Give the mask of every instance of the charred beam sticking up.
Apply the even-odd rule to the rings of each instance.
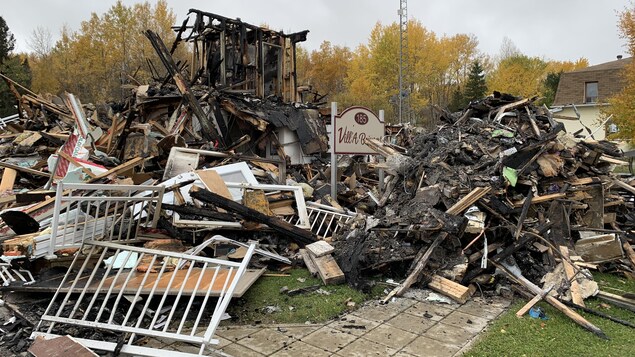
[[[218,124],[218,120],[224,120],[221,118],[212,117],[215,123],[212,123],[195,97],[192,93],[189,85],[178,69],[169,51],[159,36],[152,31],[148,30],[144,33],[150,41],[162,62],[175,81],[178,88],[190,108],[199,121],[202,129],[202,135],[207,140],[217,142],[221,148],[225,146]]]

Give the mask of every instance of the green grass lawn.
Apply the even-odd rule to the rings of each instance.
[[[531,318],[527,315],[520,319],[515,316],[516,311],[522,307],[527,301],[521,300],[514,303],[506,313],[502,315],[476,343],[466,356],[605,356],[635,356],[635,329],[592,315],[582,312],[578,312],[586,319],[603,330],[610,340],[603,340],[574,323],[559,311],[544,302],[540,302],[537,306],[543,308],[549,319],[545,321]],[[593,274],[601,290],[613,293],[628,292],[635,293],[635,281],[630,281],[606,274]],[[587,307],[604,313],[620,319],[635,323],[635,313],[614,306],[595,298],[585,300]]]
[[[350,309],[355,309],[357,305],[370,298],[371,296],[351,288],[347,284],[325,286],[319,278],[312,277],[307,269],[294,269],[289,271],[290,277],[262,277],[239,299],[234,300],[227,311],[233,318],[224,322],[229,324],[278,323],[304,323],[308,321],[312,323],[323,322],[333,318]],[[285,285],[289,290],[320,285],[321,291],[315,291],[292,296],[280,292]],[[356,306],[349,306],[347,302],[352,302]]]

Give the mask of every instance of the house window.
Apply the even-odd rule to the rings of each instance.
[[[586,82],[585,85],[585,103],[596,103],[598,98],[598,82]]]

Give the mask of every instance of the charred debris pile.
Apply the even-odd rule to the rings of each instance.
[[[384,191],[377,197],[373,215],[359,216],[335,238],[336,258],[351,284],[363,284],[363,276],[378,274],[404,280],[388,296],[401,295],[411,284],[422,283],[459,301],[466,300],[475,289],[490,290],[502,294],[512,294],[512,288],[538,295],[556,297],[584,306],[583,298],[598,294],[598,288],[587,269],[618,272],[632,277],[635,261],[632,245],[633,205],[634,190],[631,177],[621,178],[612,172],[616,165],[625,165],[623,153],[611,142],[566,132],[562,123],[556,122],[547,108],[534,105],[532,100],[497,93],[483,100],[473,103],[461,113],[444,113],[444,122],[437,130],[414,135],[411,146],[405,148],[373,140],[368,144],[384,156],[386,162],[379,164],[388,174]]]
[[[536,106],[533,100],[496,93],[457,113],[442,113],[443,123],[436,130],[421,132],[408,126],[387,127],[386,140],[369,139],[366,144],[379,154],[375,158],[342,156],[335,169],[326,162],[328,143],[323,109],[304,103],[294,79],[295,44],[306,39],[306,31],[289,35],[193,9],[194,25],[182,25],[172,49],[182,41],[192,41],[194,50],[189,77],[173,59],[171,51],[153,31],[146,33],[168,74],[151,84],[135,86],[126,102],[106,105],[82,104],[75,95],[55,96],[39,95],[22,88],[18,115],[2,119],[0,141],[2,176],[0,186],[2,262],[0,268],[3,289],[56,293],[34,325],[31,337],[52,337],[70,329],[80,331],[84,347],[136,353],[142,343],[133,337],[123,347],[85,329],[96,326],[110,337],[129,332],[138,337],[169,337],[207,346],[213,344],[214,331],[232,297],[239,297],[266,271],[304,265],[327,284],[348,283],[361,289],[375,276],[400,280],[384,300],[403,294],[411,286],[425,286],[462,303],[476,292],[511,295],[513,290],[529,295],[532,303],[544,298],[584,327],[601,336],[601,331],[563,304],[584,305],[584,298],[594,295],[611,299],[594,284],[589,269],[609,270],[632,276],[635,268],[632,231],[635,190],[632,179],[613,174],[614,166],[627,164],[622,153],[613,143],[567,132],[545,107]],[[337,197],[330,197],[330,170],[337,169]],[[189,321],[197,321],[186,338],[182,328]],[[14,90],[19,85],[5,78]]]

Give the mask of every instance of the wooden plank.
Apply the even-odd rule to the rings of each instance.
[[[52,175],[49,173],[43,172],[24,167],[23,167],[0,161],[0,167],[10,168],[15,170],[33,175],[46,177],[50,177]]]
[[[50,339],[46,339],[43,337],[38,336],[27,351],[35,357],[66,357],[70,356],[75,357],[98,357],[98,355],[86,347],[70,336],[66,335]]]
[[[456,203],[445,212],[449,214],[456,215],[462,213],[466,209],[477,201],[491,191],[491,187],[477,187]]]
[[[615,305],[622,308],[635,312],[635,299],[631,299],[615,294],[610,293],[600,290],[596,296],[596,297]]]
[[[317,267],[311,258],[309,252],[305,249],[300,249],[300,253],[307,268],[312,275],[317,275],[318,271]]]
[[[635,194],[635,187],[634,187],[631,185],[626,183],[619,180],[613,180],[613,184],[617,186],[634,194]]]
[[[427,286],[432,290],[433,290],[451,298],[456,301],[462,304],[465,303],[471,294],[471,290],[467,287],[448,279],[435,274],[429,278],[431,279]]]
[[[335,260],[331,255],[327,255],[319,257],[313,257],[309,252],[309,255],[316,267],[319,275],[322,280],[326,285],[330,285],[342,283],[345,281],[345,276],[344,274]]]
[[[622,246],[627,257],[631,264],[631,267],[635,269],[635,252],[629,242],[625,239],[624,238],[622,245]]]
[[[185,281],[184,294],[193,294],[197,296],[205,296],[217,268],[209,268],[202,272],[202,268],[193,268],[189,279]],[[184,283],[184,278],[188,269],[182,269],[175,272],[165,272],[155,293],[160,294],[166,293],[172,296],[178,294],[180,286]],[[63,274],[52,280],[39,281],[31,285],[20,286],[19,290],[25,292],[54,292],[59,288],[61,293],[68,293],[73,283],[69,280],[64,286],[60,286]],[[129,294],[134,295],[141,284],[144,274],[140,272],[132,272],[132,277],[123,289],[127,274],[121,274],[115,283],[113,291],[117,293],[123,290],[123,294]],[[258,279],[267,270],[263,269],[247,269],[239,281],[234,292],[234,297],[241,297]],[[223,289],[223,285],[228,275],[227,269],[220,269],[212,287],[211,296],[218,296]],[[152,284],[146,284],[141,289],[141,294],[150,294],[157,274],[150,274],[146,282],[152,281]],[[74,293],[80,293],[88,279],[87,275],[78,280],[77,284],[73,290]],[[86,290],[87,293],[98,293],[99,279],[95,279]],[[110,286],[116,276],[112,276],[105,279],[105,286]],[[176,274],[172,287],[168,288],[167,283],[172,274]],[[195,292],[194,288],[200,274],[204,274],[201,283]],[[19,288],[11,288],[17,290]]]
[[[232,199],[232,196],[224,181],[221,177],[215,170],[210,169],[208,170],[199,170],[195,171],[195,172],[208,190],[228,199]]]
[[[325,255],[333,253],[335,248],[325,241],[321,240],[310,244],[305,247],[307,251],[313,255],[315,257],[321,257]]]
[[[544,298],[544,296],[550,292],[553,288],[554,286],[552,285],[547,288],[541,291],[541,293],[536,295],[526,304],[520,309],[516,312],[516,316],[520,318],[521,317],[525,314],[537,303]]]
[[[17,174],[17,170],[10,168],[5,168],[3,172],[2,177],[0,184],[0,194],[9,191],[13,192],[13,188]]]
[[[58,155],[65,159],[77,167],[85,174],[92,178],[95,178],[96,176],[94,173],[85,167],[74,158],[66,153],[62,151],[58,151]]]
[[[113,174],[118,174],[124,172],[133,168],[143,163],[145,159],[141,157],[137,157],[132,159],[105,172],[90,179],[89,183],[95,182],[103,178],[105,178]]]
[[[551,194],[540,196],[534,196],[531,201],[531,204],[536,204],[546,202],[548,201],[566,197],[566,193],[553,193],[555,194]],[[522,201],[516,202],[514,203],[514,207],[519,208],[523,206],[524,204],[524,200]]]
[[[580,286],[575,277],[576,275],[573,267],[569,262],[569,249],[565,246],[560,246],[559,248],[563,258],[562,262],[564,266],[565,274],[567,279],[570,283],[570,291],[572,296],[572,300],[575,304],[580,306],[585,307],[584,300],[581,294],[580,290]]]

